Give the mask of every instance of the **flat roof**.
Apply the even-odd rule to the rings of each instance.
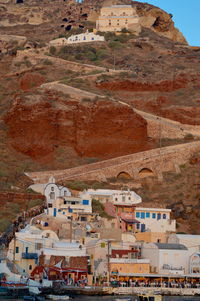
[[[131,5],[126,5],[120,4],[122,5],[117,5],[105,6],[101,8],[119,8],[117,7],[122,8],[131,8],[129,7],[133,8],[132,7]]]
[[[159,248],[157,249],[161,249],[176,250],[188,250],[187,247],[181,244],[164,243],[163,243],[153,243]]]

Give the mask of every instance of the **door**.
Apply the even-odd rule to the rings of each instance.
[[[57,211],[55,207],[54,209],[53,216],[56,217],[57,213]]]
[[[141,224],[141,232],[145,232],[145,224]]]

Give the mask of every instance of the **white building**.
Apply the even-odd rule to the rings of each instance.
[[[196,235],[180,234],[170,234],[168,238],[168,243],[183,244],[188,248],[189,256],[190,256],[189,265],[189,273],[192,274],[200,274],[200,235]]]
[[[134,8],[130,5],[114,5],[110,6],[102,7],[99,18],[96,22],[96,29],[103,32],[114,31],[120,31],[124,28],[128,29],[134,25],[138,25],[139,21],[139,18],[136,12],[136,9]]]
[[[102,202],[103,203],[110,202],[114,204],[115,205],[135,205],[141,203],[142,201],[141,197],[138,195],[133,191],[128,190],[128,191],[123,190],[119,190],[99,189],[95,190],[93,189],[89,189],[83,192],[91,196],[92,199],[98,200]]]
[[[189,253],[187,247],[181,244],[174,244],[154,243],[146,243],[142,245],[142,257],[145,258],[150,259],[150,269],[151,273],[156,273],[166,275],[175,275],[173,274],[180,275],[187,274],[189,271]]]
[[[60,38],[52,40],[49,42],[49,46],[60,47],[72,44],[81,43],[97,42],[100,41],[100,42],[105,41],[105,40],[104,36],[98,35],[92,32],[85,31],[87,32],[79,34],[73,35],[72,35],[67,39],[63,37],[64,38]]]
[[[187,247],[191,254],[191,255],[196,252],[199,253],[200,251],[200,235],[195,235],[181,234],[177,234],[173,233],[175,234],[171,234],[168,239],[168,243],[183,244]]]
[[[88,32],[80,34],[70,36],[67,40],[68,45],[69,44],[82,43],[94,42],[101,41],[105,41],[105,40],[104,36],[99,35],[92,33],[94,32],[90,32],[86,31]]]
[[[92,212],[92,205],[90,196],[82,193],[82,197],[74,197],[70,196],[66,197],[60,197],[56,199],[53,203],[48,205],[48,215],[60,218],[62,218],[67,219],[65,218],[71,219],[71,217],[75,217],[72,219],[75,219],[76,215],[83,214],[91,214]]]
[[[68,44],[68,40],[67,39],[63,37],[64,38],[60,38],[52,40],[49,42],[49,46],[52,47],[50,46],[59,47],[64,46]]]
[[[64,197],[71,196],[71,193],[68,188],[64,187],[65,186],[57,185],[55,182],[55,178],[51,176],[48,183],[40,184],[34,184],[28,187],[35,191],[44,195],[45,195],[47,202],[47,204],[51,204],[59,197]]]
[[[160,232],[164,233],[169,232],[175,232],[176,230],[176,220],[172,220],[170,219],[171,209],[151,208],[136,207],[135,212],[135,216],[136,218],[140,223],[137,224],[137,230],[143,232],[147,231],[154,232]]]
[[[15,238],[10,242],[8,251],[7,256],[9,260],[14,261],[19,268],[21,273],[30,274],[35,267],[39,261],[39,257],[41,254],[45,255],[45,260],[49,260],[51,256],[86,256],[86,250],[82,248],[82,245],[75,243],[70,243],[64,240],[60,240],[55,232],[51,230],[41,230],[34,226],[27,225],[24,229],[19,232],[16,232]]]

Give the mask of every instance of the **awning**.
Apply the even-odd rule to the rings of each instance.
[[[133,218],[134,219],[127,219],[129,218],[125,219],[127,218],[122,218],[123,221],[127,223],[136,224],[134,223],[139,223],[141,222],[137,220]]]

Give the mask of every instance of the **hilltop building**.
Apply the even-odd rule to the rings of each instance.
[[[70,44],[83,43],[94,42],[101,41],[105,41],[105,40],[104,36],[98,35],[92,32],[88,32],[88,31],[85,33],[83,33],[75,35],[70,36],[67,40],[67,43]]]
[[[34,184],[29,187],[30,188],[35,191],[44,195],[45,195],[47,203],[47,205],[51,204],[59,197],[64,197],[71,196],[71,193],[69,189],[63,186],[59,185],[58,186],[55,182],[55,178],[54,177],[50,177],[48,183],[40,184]]]
[[[98,31],[107,32],[109,31],[114,32],[120,31],[124,28],[129,29],[135,25],[138,25],[139,21],[139,18],[136,12],[135,8],[134,8],[130,5],[111,5],[113,6],[109,6],[103,7],[101,8],[100,15],[97,21],[96,22],[96,28]]]
[[[105,40],[104,36],[96,34],[93,32],[86,31],[85,33],[78,34],[72,35],[66,39],[65,37],[52,40],[49,42],[49,46],[60,47],[69,45],[73,44],[82,43],[101,42],[105,41]]]

